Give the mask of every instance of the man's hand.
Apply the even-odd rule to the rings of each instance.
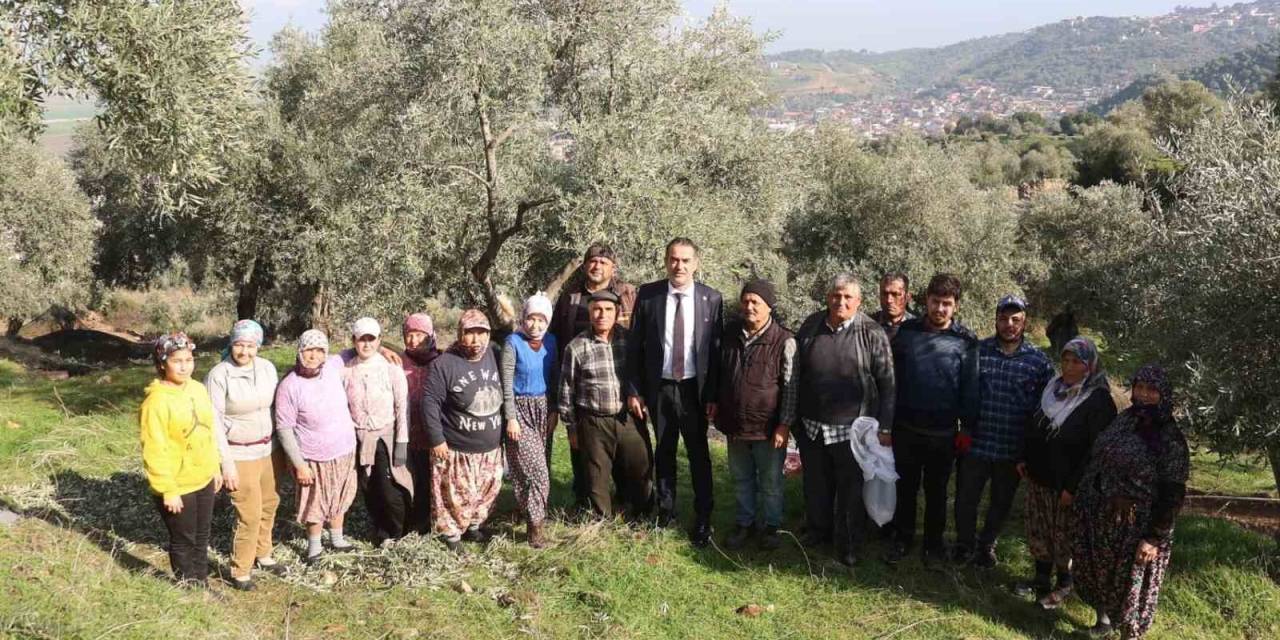
[[[572,450],[578,450],[578,439],[577,435],[576,430],[570,428],[567,432],[567,438],[570,446]]]
[[[385,346],[380,346],[379,353],[392,364],[396,366],[401,366],[402,363],[401,355]]]
[[[444,462],[447,458],[449,450],[447,443],[443,442],[435,447],[432,447],[431,452],[432,457],[438,462]]]
[[[215,494],[222,490],[223,484],[223,478],[221,474],[214,474],[212,479],[213,487],[213,491]]]
[[[713,402],[706,404],[705,411],[708,422],[715,422],[718,414],[718,404]]]
[[[1015,470],[1019,478],[1027,478],[1027,467],[1025,462],[1018,462],[1015,466]]]
[[[891,433],[886,433],[880,432],[877,434],[878,440],[880,445],[886,447],[892,447],[892,437]]]
[[[559,416],[558,412],[553,411],[548,413],[546,425],[546,432],[549,434],[554,434],[555,429],[559,422]]]
[[[776,427],[773,435],[772,446],[776,449],[783,449],[787,447],[790,433],[789,432],[789,425],[781,424]]]
[[[167,511],[172,514],[179,514],[183,509],[183,502],[180,496],[169,498],[164,498],[164,505]]]
[[[301,486],[310,486],[314,480],[308,468],[304,467],[294,467],[294,474],[296,482]]]
[[[638,396],[629,396],[627,403],[629,412],[637,419],[644,421],[647,417],[647,411],[644,404]]]
[[[506,428],[506,434],[509,439],[513,441],[518,441],[521,434],[521,429],[517,420],[508,420]]]

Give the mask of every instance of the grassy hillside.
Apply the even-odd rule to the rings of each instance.
[[[1141,76],[1154,73],[1175,73],[1273,41],[1280,29],[1280,1],[1266,0],[1216,9],[1186,9],[1170,15],[1147,18],[1088,17],[1065,20],[1023,32],[970,40],[943,47],[909,49],[888,52],[800,50],[780,53],[770,57],[776,73],[795,65],[807,68],[826,66],[834,72],[829,81],[853,77],[854,83],[840,87],[854,93],[865,90],[865,78],[884,77],[872,87],[878,90],[912,90],[978,80],[1016,91],[1035,85],[1048,85],[1067,90],[1095,87],[1119,88]],[[803,83],[782,84],[785,91],[802,92],[808,87]],[[830,81],[820,84],[824,92],[830,92]]]
[[[1006,562],[993,572],[949,568],[927,572],[913,557],[894,570],[877,561],[883,548],[872,543],[861,565],[850,574],[831,562],[826,553],[793,545],[775,553],[692,550],[680,532],[560,520],[551,527],[552,546],[538,553],[510,538],[523,532],[502,515],[495,526],[506,538],[456,559],[437,543],[413,536],[382,552],[361,541],[356,552],[331,556],[319,567],[305,568],[296,562],[303,543],[290,498],[282,506],[276,555],[290,567],[284,579],[265,578],[259,591],[243,595],[216,584],[222,599],[181,591],[167,584],[162,529],[140,472],[134,412],[150,374],[149,366],[137,365],[58,383],[29,375],[14,363],[0,362],[0,500],[29,516],[13,527],[0,526],[0,637],[41,638],[323,638],[569,638],[1065,638],[1093,620],[1086,607],[1074,599],[1066,609],[1049,614],[1009,594],[1007,584],[1030,571],[1017,512],[999,551]],[[1280,634],[1280,588],[1267,573],[1276,571],[1273,542],[1213,518],[1185,517],[1179,521],[1174,559],[1152,638],[1273,638]],[[732,500],[722,446],[715,449],[718,530],[729,530]],[[225,496],[219,499],[213,540],[219,565],[225,566],[233,516]],[[553,506],[564,508],[569,474],[563,441],[559,439],[553,478]],[[799,481],[787,480],[788,526],[799,519]],[[347,528],[361,538],[365,515],[357,505]],[[292,356],[288,347],[268,351],[282,368]],[[757,616],[734,613],[748,603],[760,606]],[[207,353],[199,359],[198,375],[214,363]],[[681,484],[684,513],[689,514],[687,484]],[[504,491],[501,513],[509,513],[512,501]]]
[[[1280,70],[1276,67],[1280,59],[1280,38],[1230,55],[1217,58],[1209,62],[1178,73],[1149,74],[1140,78],[1114,94],[1091,107],[1090,111],[1104,115],[1125,102],[1140,98],[1147,89],[1169,80],[1196,80],[1221,96],[1233,90],[1248,92],[1260,91]]]

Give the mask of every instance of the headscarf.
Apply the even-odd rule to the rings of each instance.
[[[159,374],[163,375],[165,362],[172,353],[182,350],[189,350],[194,354],[196,347],[195,343],[183,332],[163,335],[156,339],[153,345],[152,357],[154,366]]]
[[[488,319],[484,312],[478,309],[472,308],[464,311],[460,318],[458,328],[458,339],[454,344],[452,348],[458,355],[470,361],[478,361],[484,353],[484,348],[463,346],[461,338],[467,330],[481,328],[487,331],[491,331],[491,327]]]
[[[1041,410],[1050,421],[1050,437],[1054,435],[1075,409],[1087,399],[1095,389],[1109,387],[1109,382],[1101,364],[1097,347],[1089,338],[1078,336],[1063,346],[1062,353],[1072,353],[1088,367],[1088,371],[1084,379],[1073,385],[1069,385],[1062,380],[1061,374],[1056,375],[1047,385],[1041,397]]]
[[[237,342],[251,342],[260,348],[264,340],[264,331],[260,324],[250,319],[243,319],[234,323],[229,335],[227,346],[220,353],[221,360],[230,361],[231,346]]]
[[[553,315],[553,304],[543,291],[539,291],[527,299],[523,306],[520,327],[520,333],[527,338],[531,347],[535,350],[540,349]],[[548,325],[535,334],[529,331],[525,325],[525,321],[530,315],[541,314]]]
[[[251,319],[243,319],[236,322],[232,327],[229,338],[229,344],[233,344],[237,342],[250,342],[260,347],[264,340],[264,331],[260,324]]]
[[[406,349],[404,354],[418,366],[426,366],[438,355],[433,321],[427,313],[415,313],[406,317],[402,326],[402,336],[407,334],[411,331],[419,331],[424,333],[428,336],[416,349]]]
[[[1135,418],[1135,431],[1151,451],[1156,452],[1160,447],[1160,432],[1162,427],[1173,420],[1173,390],[1164,367],[1154,364],[1148,364],[1139,368],[1130,381],[1131,388],[1139,383],[1144,383],[1157,389],[1160,395],[1160,401],[1154,405],[1149,405],[1134,403],[1130,409]]]
[[[320,367],[308,368],[302,365],[301,354],[305,351],[312,348],[321,348],[327,353],[330,346],[326,335],[321,330],[311,329],[304,332],[299,338],[297,348],[297,360],[293,371],[302,378],[313,378],[319,375],[323,367],[323,362]]]

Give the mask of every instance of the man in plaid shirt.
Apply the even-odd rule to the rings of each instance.
[[[606,288],[592,293],[588,306],[591,327],[570,341],[563,354],[559,399],[560,418],[566,425],[571,447],[580,451],[585,460],[589,502],[596,512],[609,517],[614,511],[609,479],[617,477],[619,495],[626,499],[629,515],[640,518],[648,509],[651,497],[652,448],[645,424],[636,420],[626,411],[625,398],[628,390],[624,388],[627,348],[625,330],[616,324],[621,301],[616,293]]]
[[[1011,294],[1001,299],[997,306],[997,334],[979,343],[979,372],[980,410],[970,450],[960,463],[955,514],[957,541],[952,558],[959,562],[969,561],[981,567],[992,567],[996,565],[995,543],[1013,502],[1020,479],[1015,469],[1026,423],[1034,413],[1043,390],[1054,374],[1052,362],[1042,351],[1024,339],[1027,302]],[[991,494],[982,534],[975,540],[979,504],[989,479],[991,484]]]

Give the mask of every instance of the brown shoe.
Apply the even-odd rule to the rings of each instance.
[[[531,548],[540,549],[545,546],[545,539],[543,533],[543,525],[530,522],[528,525],[528,542]]]

